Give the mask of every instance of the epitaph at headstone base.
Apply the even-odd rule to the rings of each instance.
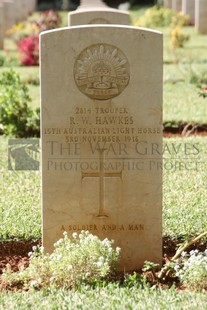
[[[159,32],[149,31],[132,27],[110,26],[81,26],[41,33],[41,107],[42,163],[43,234],[43,244],[47,251],[52,251],[54,242],[61,238],[64,230],[70,234],[84,230],[88,230],[102,239],[107,238],[115,240],[115,245],[122,248],[120,269],[131,270],[141,268],[145,260],[161,263],[162,255],[161,207],[162,203],[162,175],[161,160],[162,124],[162,36]]]

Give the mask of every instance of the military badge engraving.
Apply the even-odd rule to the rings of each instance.
[[[117,96],[125,89],[129,82],[130,76],[129,67],[129,63],[124,53],[114,46],[107,44],[96,44],[88,47],[81,52],[78,57],[75,63],[74,68],[74,78],[77,86],[82,93],[86,95],[92,99],[103,100],[107,100]]]

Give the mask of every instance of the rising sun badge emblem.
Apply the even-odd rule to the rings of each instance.
[[[82,93],[93,99],[102,100],[107,100],[117,96],[125,89],[129,82],[129,63],[126,56],[118,48],[108,44],[96,44],[88,47],[81,52],[75,62],[74,69],[74,78],[77,86]]]

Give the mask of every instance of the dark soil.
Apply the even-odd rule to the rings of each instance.
[[[0,273],[1,275],[3,271],[8,263],[10,264],[13,271],[18,271],[21,266],[27,267],[29,264],[29,260],[28,253],[32,251],[32,247],[37,245],[41,245],[41,241],[10,241],[8,242],[0,242]],[[175,253],[178,242],[179,241],[175,240],[164,239],[163,242],[163,251],[167,256],[172,257]]]
[[[0,242],[0,273],[1,275],[7,264],[10,264],[13,271],[18,271],[21,266],[27,267],[29,264],[29,260],[28,253],[32,251],[32,247],[36,245],[40,244],[40,241],[35,241],[37,242],[31,241],[12,241],[8,242]]]
[[[202,124],[182,123],[174,123],[170,124],[163,124],[163,135],[164,137],[168,137],[193,136],[207,136],[207,124]]]

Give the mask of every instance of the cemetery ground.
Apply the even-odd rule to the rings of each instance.
[[[207,137],[207,121],[206,117],[207,105],[207,98],[205,91],[207,84],[207,58],[206,54],[207,38],[196,33],[193,27],[184,27],[184,31],[191,37],[182,48],[170,48],[169,27],[157,28],[164,33],[164,84],[163,121],[165,132],[163,156],[163,263],[172,258],[181,243],[206,231],[207,184],[206,167],[207,151],[206,147]],[[143,273],[143,279],[135,274],[129,275],[118,275],[109,281],[105,281],[97,283],[92,286],[84,285],[75,290],[54,289],[54,287],[37,290],[19,290],[18,286],[10,287],[1,291],[0,300],[0,309],[116,309],[169,309],[206,309],[207,298],[206,294],[207,284],[206,269],[199,279],[201,286],[197,282],[197,274],[192,272],[187,280],[191,285],[180,283],[176,277],[171,277],[159,282],[156,278],[153,270]],[[0,247],[0,268],[1,274],[8,262],[16,272],[22,266],[27,266],[29,260],[27,255],[32,249],[32,245],[40,244],[41,236],[40,171],[22,171],[8,170],[8,138],[0,136],[0,145],[0,192],[0,216],[1,220],[0,231],[1,240]],[[29,104],[35,110],[39,105],[38,67],[27,67],[13,66],[13,69],[19,73],[22,81],[28,86],[32,100]],[[206,237],[189,247],[188,252],[197,249],[203,253],[206,248]],[[0,73],[9,69],[9,61],[6,66],[0,67]],[[5,45],[14,48],[13,42],[8,38]],[[161,169],[161,167],[152,162],[151,169]],[[137,13],[134,10],[132,13],[133,19]],[[151,152],[150,145],[147,151]],[[147,281],[143,280],[146,275]]]

